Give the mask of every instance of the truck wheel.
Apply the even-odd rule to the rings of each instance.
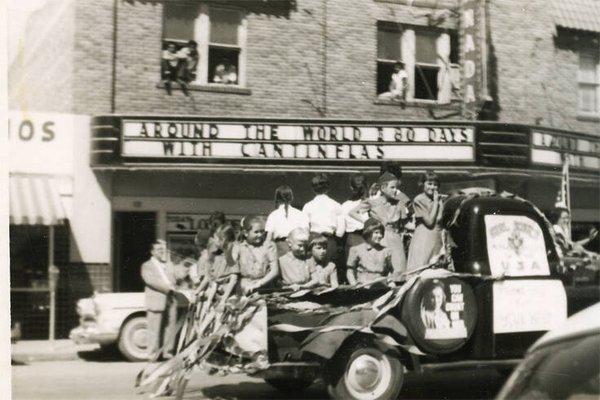
[[[338,399],[373,400],[397,400],[404,381],[404,367],[398,358],[392,355],[384,353],[373,345],[357,343],[334,359],[332,374],[328,380],[328,391],[331,397]]]
[[[147,351],[148,334],[146,318],[142,316],[138,316],[127,320],[122,327],[121,330],[118,342],[118,346],[119,350],[128,361],[140,361],[147,360],[148,356]]]
[[[265,382],[282,392],[288,393],[301,392],[308,388],[313,382],[311,380],[288,378],[290,379],[280,378],[265,378]]]

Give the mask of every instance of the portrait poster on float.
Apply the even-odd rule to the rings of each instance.
[[[486,235],[490,269],[492,275],[518,276],[549,275],[550,271],[546,254],[546,247],[543,233],[537,222],[525,216],[511,215],[485,215],[484,219],[486,230]]]

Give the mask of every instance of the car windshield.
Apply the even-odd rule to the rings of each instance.
[[[594,334],[563,341],[553,345],[543,347],[531,353],[512,375],[499,396],[503,399],[597,399],[600,391],[600,351],[600,334]]]

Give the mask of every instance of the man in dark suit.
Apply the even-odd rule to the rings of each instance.
[[[167,262],[167,249],[165,240],[157,240],[152,246],[150,259],[141,266],[141,275],[145,285],[145,304],[147,312],[148,336],[148,355],[151,360],[160,358],[160,349],[163,345],[162,358],[172,358],[175,344],[175,328],[177,313],[177,307],[172,295],[175,288],[175,278],[174,273]]]

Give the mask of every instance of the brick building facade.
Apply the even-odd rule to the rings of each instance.
[[[165,10],[176,2],[107,1],[58,3],[38,12],[45,24],[30,23],[42,32],[23,45],[24,51],[11,70],[10,104],[22,105],[32,110],[67,112],[92,115],[103,113],[156,113],[160,114],[307,118],[430,119],[429,107],[442,116],[442,110],[456,107],[418,102],[409,103],[406,108],[377,102],[377,42],[378,23],[395,24],[400,32],[417,26],[427,32],[459,34],[458,1],[446,0],[441,2],[396,0],[378,1],[288,0],[282,1],[213,1],[213,6],[238,8],[244,11],[245,37],[245,90],[220,90],[204,85],[193,89],[189,98],[177,92],[170,96],[160,88],[160,68]],[[598,134],[597,119],[578,116],[577,76],[580,50],[585,47],[598,51],[598,33],[565,29],[555,24],[555,11],[549,2],[538,0],[523,6],[519,1],[487,1],[488,77],[494,117],[500,122],[536,124],[561,129]],[[437,3],[441,8],[425,7]]]
[[[165,116],[275,120],[337,121],[343,123],[393,121],[404,125],[416,121],[438,123],[464,121],[464,51],[467,45],[464,33],[464,8],[458,0],[349,0],[143,1],[137,0],[51,1],[31,19],[30,34],[10,71],[9,98],[11,108],[91,116],[104,115],[144,115],[149,120]],[[559,136],[583,141],[592,150],[574,153],[591,159],[592,167],[574,171],[572,189],[574,217],[587,223],[599,221],[597,202],[598,144],[600,113],[600,90],[593,97],[589,89],[600,80],[598,61],[600,29],[565,25],[560,18],[561,9],[552,1],[482,0],[473,2],[479,9],[476,76],[488,88],[477,92],[478,120],[499,122],[476,129],[477,133],[490,129],[522,130],[532,137],[537,126]],[[74,178],[73,225],[95,213],[87,238],[80,239],[72,233],[71,248],[94,238],[110,248],[99,256],[73,255],[67,264],[85,266],[94,273],[81,274],[89,289],[139,290],[139,282],[120,278],[126,273],[135,273],[136,265],[125,266],[121,246],[115,243],[128,235],[125,226],[138,224],[161,238],[168,235],[177,215],[205,214],[222,205],[230,215],[240,216],[249,209],[265,213],[271,206],[271,194],[277,185],[288,182],[295,188],[299,204],[311,196],[304,167],[245,168],[233,162],[231,168],[175,161],[118,165],[94,165],[90,171],[90,139],[99,128],[95,125],[90,131],[72,133],[88,139],[79,142]],[[516,166],[485,164],[478,151],[473,163],[463,170],[460,164],[406,162],[404,186],[411,196],[416,195],[418,175],[426,166],[441,170],[450,190],[463,184],[491,185],[497,190],[508,190],[530,198],[545,210],[551,209],[560,183],[558,167],[544,169],[544,179],[536,180],[522,170],[528,168],[532,156]],[[191,39],[198,43],[199,59],[196,79],[185,96],[176,83],[170,95],[161,79],[161,55],[168,42],[181,46]],[[406,64],[408,84],[406,101],[389,101],[377,95],[386,90],[395,59]],[[342,199],[346,192],[347,172],[362,171],[374,177],[378,168],[375,162],[343,171],[332,161],[328,166],[334,177],[333,193]],[[222,59],[236,67],[236,84],[215,84],[215,69]],[[598,70],[591,83],[582,81],[583,72],[590,64]],[[145,243],[138,243],[138,258],[143,257]],[[144,226],[145,213],[154,214]],[[77,282],[71,269],[68,280]],[[93,195],[85,194],[93,186]]]

